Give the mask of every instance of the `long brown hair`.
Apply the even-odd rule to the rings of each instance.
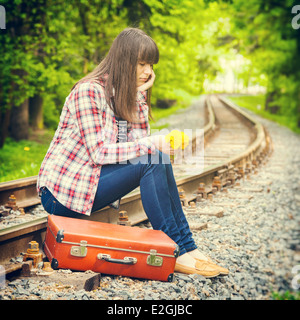
[[[130,122],[136,122],[136,98],[137,94],[136,79],[136,71],[138,62],[141,61],[152,65],[158,63],[159,57],[159,52],[154,40],[143,31],[137,28],[126,28],[115,38],[107,55],[94,70],[75,84],[73,88],[79,83],[89,80],[101,80],[105,81],[105,93],[107,102],[112,109],[115,115]],[[149,114],[151,118],[151,110],[150,99],[151,91],[149,88],[147,95],[147,103],[149,107]],[[114,104],[110,101],[114,95]]]

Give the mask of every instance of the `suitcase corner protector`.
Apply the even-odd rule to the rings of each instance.
[[[175,245],[174,256],[176,259],[178,257],[180,252],[179,247],[176,243]]]
[[[64,238],[64,230],[62,229],[58,231],[56,237],[56,242],[61,243]]]
[[[169,275],[167,279],[168,282],[173,282],[174,280],[174,273],[173,273],[169,274]]]
[[[51,268],[55,270],[58,269],[58,260],[54,258],[53,258],[51,262]]]

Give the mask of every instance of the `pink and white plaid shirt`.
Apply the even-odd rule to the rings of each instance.
[[[104,81],[86,81],[76,86],[66,99],[60,118],[58,127],[40,168],[37,184],[37,191],[45,185],[59,202],[69,209],[83,214],[90,215],[98,185],[102,165],[110,164],[132,159],[145,154],[155,153],[155,147],[148,137],[150,133],[150,128],[148,120],[148,109],[145,92],[138,92],[136,106],[139,119],[142,123],[127,123],[127,141],[116,143],[118,134],[117,121],[113,112],[107,103],[104,92]]]

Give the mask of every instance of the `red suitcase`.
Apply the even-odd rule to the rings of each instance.
[[[172,281],[175,264],[179,251],[177,244],[167,236],[164,232],[156,230],[139,228],[71,218],[49,215],[48,220],[46,236],[44,246],[44,251],[51,263],[52,269],[63,268],[85,271],[90,270],[101,273],[156,280],[167,281]]]

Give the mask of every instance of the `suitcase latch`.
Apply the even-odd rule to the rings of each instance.
[[[81,241],[80,242],[80,246],[72,246],[71,249],[70,253],[72,256],[79,257],[85,257],[87,254],[87,241],[83,240]]]
[[[156,256],[157,252],[156,250],[152,249],[150,250],[150,254],[147,258],[147,264],[152,266],[156,266],[158,267],[162,266],[163,262],[163,258],[159,256]]]

